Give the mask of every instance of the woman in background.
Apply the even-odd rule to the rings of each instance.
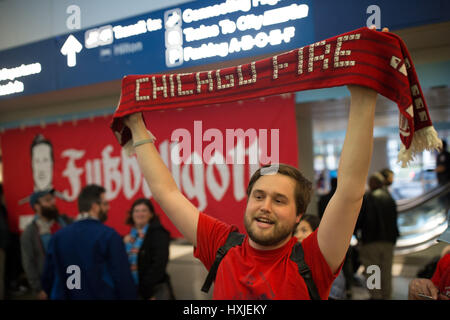
[[[166,271],[169,258],[169,247],[170,237],[169,233],[161,224],[152,204],[148,199],[140,198],[134,202],[128,214],[126,223],[132,226],[130,233],[124,237],[124,240],[131,267],[133,277],[139,289],[139,294],[143,299],[162,300],[175,299],[171,285],[169,276]]]
[[[309,214],[304,214],[301,219],[294,235],[300,243],[305,239],[317,229],[320,223],[320,218],[317,216]],[[330,292],[329,296],[329,300],[342,300],[346,298],[345,278],[342,271],[338,276],[333,283]]]
[[[314,215],[308,214],[304,214],[301,219],[294,235],[298,238],[298,242],[301,242],[318,228],[320,222],[320,218]]]

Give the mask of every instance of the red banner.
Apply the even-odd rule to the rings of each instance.
[[[144,116],[148,127],[157,138],[156,146],[182,192],[203,212],[237,226],[243,231],[243,215],[246,203],[246,188],[251,174],[262,164],[281,162],[297,166],[297,136],[293,94],[283,95],[219,105],[211,105],[195,108],[147,112]],[[56,190],[58,211],[74,217],[78,214],[77,197],[83,186],[92,183],[100,184],[107,189],[106,197],[110,202],[110,209],[106,224],[114,228],[123,235],[130,229],[125,224],[126,214],[134,200],[140,197],[151,198],[151,193],[141,174],[135,156],[128,157],[118,144],[109,127],[112,116],[107,116],[22,129],[7,130],[0,135],[3,158],[3,183],[11,230],[21,231],[34,215],[27,199],[32,191],[52,187]],[[179,233],[154,201],[162,223],[170,230],[173,237],[180,237]]]

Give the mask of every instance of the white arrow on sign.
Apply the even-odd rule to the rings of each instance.
[[[81,43],[72,35],[70,35],[65,42],[60,51],[63,55],[67,56],[67,65],[70,67],[74,67],[76,64],[76,54],[80,52],[81,51],[83,47]]]

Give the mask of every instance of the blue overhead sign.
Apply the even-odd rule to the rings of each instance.
[[[175,69],[195,66],[268,53],[287,50],[312,42],[314,38],[313,21],[310,17],[310,1],[280,0],[228,0],[224,1],[199,1],[187,4],[180,7],[163,10],[77,32],[69,36],[58,37],[56,48],[62,48],[54,62],[58,75],[57,87],[64,88],[119,79],[128,74],[143,74],[165,72]]]
[[[285,51],[303,46],[365,25],[367,17],[366,11],[369,1],[331,0],[204,0],[191,2],[176,7],[149,13],[83,30],[0,52],[0,99],[10,98],[120,79],[125,75],[169,72],[178,69]],[[413,16],[412,21],[436,21],[448,17],[442,1],[421,1],[419,6],[409,6],[408,16]],[[406,21],[400,7],[405,0],[392,2],[379,0],[382,17],[393,11],[400,12],[395,21]],[[427,17],[415,17],[420,14],[414,7],[429,15]],[[395,22],[383,21],[383,25],[395,26]]]

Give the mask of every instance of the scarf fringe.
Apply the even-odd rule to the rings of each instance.
[[[442,141],[438,137],[437,133],[433,126],[429,126],[418,130],[414,133],[413,139],[409,149],[406,149],[403,144],[398,154],[398,158],[397,163],[401,163],[401,167],[404,168],[408,166],[410,161],[413,161],[416,155],[426,150],[431,151],[437,149],[442,149]]]

